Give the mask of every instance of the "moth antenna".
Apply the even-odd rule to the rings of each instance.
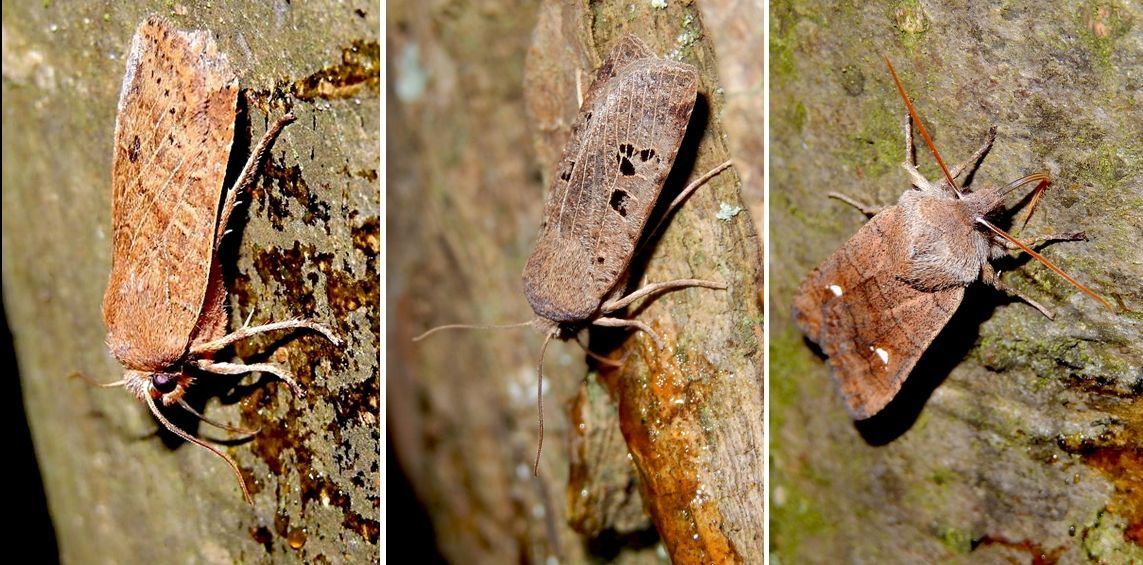
[[[207,417],[193,408],[184,400],[180,398],[177,402],[179,406],[199,420],[214,427],[249,437],[258,433],[260,429],[251,430],[235,427],[219,422]]]
[[[1110,311],[1114,313],[1114,308],[1105,300],[1093,291],[1077,281],[1047,259],[1032,249],[1028,246],[994,225],[984,218],[977,218],[977,222],[985,226],[998,235],[1011,242],[1055,272],[1070,283],[1102,304]]]
[[[158,409],[153,399],[150,394],[145,394],[144,398],[151,412],[167,430],[187,441],[195,444],[208,450],[222,459],[230,466],[237,478],[245,499],[249,504],[253,504],[253,501],[240,470],[235,462],[219,450],[200,440],[173,425],[170,421],[166,419]]]
[[[958,187],[923,124],[918,113],[907,95],[901,83],[895,70],[888,57],[883,55],[883,58],[887,65],[898,90],[905,103],[913,121],[916,125],[927,145],[934,156],[944,174],[949,185],[956,194],[958,198],[963,198],[963,194],[959,187]]]
[[[68,376],[71,378],[79,378],[92,386],[103,388],[111,388],[124,386],[126,382],[126,379],[122,379],[109,383],[102,383],[82,372],[77,371]]]
[[[538,472],[542,450],[544,434],[544,427],[542,389],[543,374],[542,372],[543,362],[547,347],[553,337],[558,333],[558,329],[554,329],[548,333],[542,345],[540,357],[537,368],[538,375],[537,392],[538,419],[539,429],[539,433],[536,456],[534,464],[534,476],[538,478]]]
[[[244,322],[242,327],[245,328],[249,327],[253,317],[254,313],[254,309],[253,308]]]
[[[509,329],[528,326],[535,324],[533,319],[528,321],[510,324],[477,325],[467,324],[449,324],[434,327],[417,336],[412,339],[414,342],[422,340],[439,331],[454,329]]]

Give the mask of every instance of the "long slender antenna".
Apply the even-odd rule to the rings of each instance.
[[[508,329],[529,326],[534,324],[534,319],[529,321],[510,324],[488,325],[454,324],[443,325],[434,327],[417,336],[412,339],[414,342],[422,340],[439,331],[454,329]]]
[[[150,394],[145,394],[144,397],[147,404],[152,413],[166,429],[183,439],[206,449],[213,453],[225,461],[231,468],[237,478],[245,499],[248,503],[253,504],[253,501],[240,470],[235,462],[219,450],[194,437],[173,425],[170,421],[166,419],[158,409],[153,399]]]
[[[939,165],[946,178],[949,185],[956,194],[958,198],[963,198],[962,192],[955,182],[949,170],[945,164],[923,124],[918,113],[907,95],[899,79],[895,70],[887,56],[883,56],[899,92],[904,101],[911,116],[922,136]]]
[[[1028,246],[994,225],[984,218],[977,218],[977,222],[985,226],[998,235],[1016,245],[1031,256],[1039,261],[1062,277],[1083,292],[1087,294],[1105,306],[1109,311],[1114,312],[1114,308],[1105,300],[1093,291],[1077,281],[1040,254],[1033,250]]]
[[[542,346],[540,357],[537,368],[538,372],[537,397],[539,433],[536,456],[534,464],[534,476],[538,476],[538,472],[542,450],[544,434],[543,402],[542,400],[543,362],[547,347],[551,340],[556,334],[558,330],[553,330],[547,334]]]
[[[126,382],[126,379],[122,379],[108,383],[102,383],[96,380],[92,377],[80,371],[76,371],[69,375],[70,378],[78,378],[84,381],[90,385],[102,388],[112,388],[124,386]]]

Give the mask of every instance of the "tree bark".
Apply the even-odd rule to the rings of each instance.
[[[1072,6],[1038,1],[1014,6],[907,1],[860,4],[771,2],[771,212],[774,262],[771,267],[771,536],[773,555],[783,562],[1108,562],[1137,562],[1143,559],[1143,513],[1140,472],[1143,467],[1143,286],[1143,198],[1143,145],[1133,124],[1143,123],[1133,71],[1143,55],[1138,4],[1110,1]],[[974,287],[886,413],[856,425],[848,416],[824,361],[813,354],[791,321],[791,299],[801,280],[861,226],[862,214],[825,196],[832,189],[869,202],[892,204],[910,184],[903,170],[903,104],[880,55],[890,57],[947,163],[963,161],[982,141],[991,123],[1000,130],[973,183],[977,186],[1003,184],[1038,170],[1049,169],[1053,183],[1021,238],[1084,230],[1090,241],[1049,245],[1042,253],[1114,304],[1113,314],[1033,260],[1001,261],[1004,282],[1055,310],[1055,321],[992,290]],[[924,144],[916,148],[922,171],[930,180],[941,176]]]
[[[608,3],[546,2],[537,9],[503,2],[464,12],[412,3],[390,6],[388,44],[391,93],[389,152],[389,434],[398,459],[432,519],[438,545],[445,558],[474,562],[610,559],[643,563],[668,553],[677,562],[763,559],[762,247],[754,224],[762,219],[761,29],[740,22],[762,22],[760,3],[713,3],[709,6]],[[700,100],[664,198],[731,156],[736,166],[704,186],[671,217],[661,237],[637,263],[642,282],[686,278],[719,279],[730,285],[727,291],[692,289],[665,294],[628,312],[657,330],[668,344],[661,352],[643,333],[587,331],[592,351],[622,362],[618,369],[592,361],[574,344],[551,344],[545,363],[545,446],[537,478],[531,467],[537,440],[535,390],[542,336],[529,329],[443,333],[413,344],[412,337],[437,324],[526,322],[534,317],[520,291],[520,274],[539,227],[544,191],[578,112],[576,77],[585,90],[595,69],[623,33],[637,33],[657,53],[695,64],[701,75]]]
[[[26,409],[64,562],[361,562],[375,560],[379,535],[379,220],[378,179],[379,12],[374,3],[214,3],[20,3],[4,3],[3,236],[4,299],[18,357]],[[116,107],[127,47],[136,25],[151,13],[165,16],[181,29],[210,29],[240,75],[244,94],[231,166],[242,166],[250,140],[257,140],[269,121],[291,108],[300,118],[279,139],[260,179],[232,219],[232,250],[223,256],[234,329],[252,313],[253,324],[304,316],[331,326],[347,343],[340,349],[313,335],[270,336],[238,345],[236,356],[248,362],[271,361],[293,371],[307,393],[297,398],[273,378],[198,380],[189,400],[213,419],[261,430],[251,440],[222,447],[237,462],[251,487],[255,504],[246,505],[226,464],[207,452],[167,434],[140,403],[125,391],[96,389],[68,376],[79,372],[108,383],[124,372],[104,346],[100,304],[110,268],[111,160]],[[209,440],[226,434],[190,421],[181,423]]]

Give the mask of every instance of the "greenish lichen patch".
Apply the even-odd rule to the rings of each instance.
[[[955,553],[960,554],[968,554],[973,548],[973,535],[968,531],[948,525],[938,523],[933,526],[934,534],[941,543]]]
[[[904,46],[911,49],[919,45],[929,27],[929,18],[918,0],[901,0],[891,7],[891,20],[898,34],[898,38]]]
[[[783,482],[772,488],[771,514],[771,542],[772,548],[782,560],[788,558],[797,563],[796,556],[801,554],[798,547],[815,537],[829,532],[834,527],[827,518],[817,507],[813,499],[799,491],[790,482]]]
[[[1047,335],[1024,337],[1009,333],[1004,335],[990,335],[982,338],[975,354],[983,365],[993,371],[1001,372],[1018,367],[1028,367],[1042,379],[1065,379],[1069,387],[1093,393],[1129,397],[1138,393],[1135,389],[1139,382],[1139,367],[1132,363],[1126,347],[1110,347],[1106,344],[1065,335]]]
[[[858,131],[848,135],[847,142],[837,154],[839,161],[855,171],[861,171],[862,177],[873,178],[882,177],[896,170],[904,158],[904,145],[901,112],[903,107],[889,106],[884,99],[874,99],[863,103]]]
[[[807,110],[802,101],[798,100],[794,105],[793,113],[790,120],[796,132],[801,132],[807,119]]]
[[[945,467],[938,467],[931,472],[928,479],[933,483],[939,486],[954,483],[958,476],[957,472],[952,469]]]
[[[793,81],[796,77],[794,46],[796,39],[794,29],[797,19],[793,9],[792,2],[782,0],[770,2],[770,30],[768,47],[770,59],[770,79],[772,83],[788,83]]]
[[[1117,41],[1121,39],[1132,29],[1134,22],[1130,12],[1118,2],[1114,0],[1087,1],[1076,13],[1076,19],[1079,35],[1098,63],[1105,68],[1110,67]]]
[[[769,346],[770,360],[770,393],[769,404],[772,430],[779,430],[784,427],[786,414],[789,407],[796,404],[800,394],[797,378],[821,367],[813,367],[809,361],[812,357],[802,339],[801,334],[791,329],[771,330],[771,337]],[[781,449],[781,446],[771,445],[776,449]]]

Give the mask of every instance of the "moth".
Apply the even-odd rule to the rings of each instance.
[[[630,34],[620,39],[599,68],[583,101],[547,193],[539,237],[526,263],[522,277],[523,291],[537,318],[525,323],[498,327],[534,326],[545,334],[538,369],[542,379],[543,354],[552,338],[570,339],[587,326],[627,327],[645,331],[661,348],[662,340],[645,322],[611,315],[643,297],[686,287],[726,288],[725,283],[695,279],[684,279],[652,283],[626,295],[628,267],[648,233],[645,229],[680,147],[698,96],[698,71],[691,65],[659,58],[638,38]],[[664,218],[706,181],[731,165],[728,160],[686,187],[672,203]],[[421,339],[440,329],[475,327],[455,324],[434,328],[414,339]],[[541,447],[543,434],[542,395],[538,391]]]
[[[275,120],[255,147],[235,183],[224,191],[224,180],[233,140],[239,90],[237,76],[208,31],[176,31],[164,20],[153,16],[140,24],[132,39],[117,110],[112,177],[113,263],[102,305],[108,349],[126,370],[122,380],[100,386],[125,388],[146,404],[155,418],[173,434],[208,450],[227,462],[237,477],[246,501],[253,501],[237,465],[225,454],[172,424],[158,407],[177,405],[207,423],[229,429],[204,417],[182,400],[195,378],[262,372],[276,375],[300,396],[301,390],[289,371],[268,363],[246,364],[215,360],[215,355],[228,346],[259,333],[302,328],[319,332],[336,345],[341,343],[329,328],[308,320],[293,319],[242,328],[227,334],[226,294],[218,251],[239,195],[255,180],[258,168],[282,129],[295,119],[291,113]]]
[[[1051,319],[1051,311],[1004,284],[990,262],[1014,250],[1022,250],[1110,309],[1109,304],[1031,248],[1047,242],[1085,240],[1082,232],[1049,237],[1025,244],[995,225],[997,219],[1012,215],[1004,202],[1006,196],[1029,183],[1038,183],[1023,201],[1029,207],[1025,226],[1050,180],[1048,172],[1033,173],[1003,186],[972,190],[959,186],[955,179],[977,167],[993,143],[997,128],[992,127],[983,145],[965,162],[947,169],[887,57],[885,61],[907,109],[905,124],[906,159],[903,165],[914,186],[902,194],[896,205],[879,210],[835,193],[830,193],[873,217],[845,244],[808,275],[795,295],[793,313],[798,328],[827,355],[832,374],[853,419],[866,419],[880,412],[895,396],[916,363],[960,305],[966,287],[978,281],[1023,300]],[[943,172],[943,179],[929,181],[916,169],[912,128],[915,124]]]

